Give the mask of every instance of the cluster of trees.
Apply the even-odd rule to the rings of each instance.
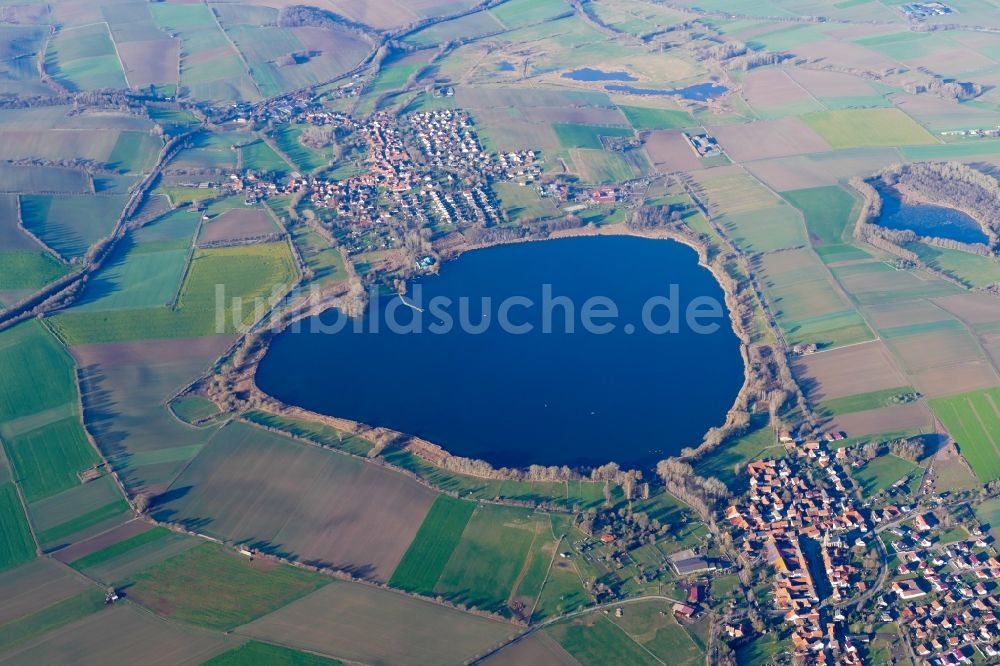
[[[915,94],[924,93],[930,93],[943,98],[958,101],[973,99],[980,96],[984,90],[982,84],[971,82],[945,81],[939,78],[934,78],[927,82],[906,84],[904,88],[907,92]]]
[[[707,60],[713,60],[719,62],[743,55],[748,52],[748,48],[745,43],[738,41],[723,42],[716,43],[711,46],[702,47],[695,50],[694,55],[696,59],[700,61]]]
[[[722,482],[715,478],[705,478],[696,474],[690,465],[678,459],[667,459],[659,462],[656,468],[657,474],[663,482],[668,492],[689,505],[694,509],[701,519],[710,524],[714,524],[713,515],[719,504],[730,496],[729,490]]]
[[[279,27],[312,27],[345,30],[359,36],[370,39],[372,35],[371,30],[367,25],[355,22],[332,12],[315,7],[302,5],[290,5],[282,8],[279,13],[278,22]]]
[[[516,241],[524,238],[527,232],[524,228],[518,227],[493,227],[489,228],[477,227],[472,227],[461,232],[468,240],[471,245],[485,245]]]
[[[681,209],[672,205],[665,206],[644,206],[628,217],[625,224],[630,230],[641,231],[663,228],[669,228],[677,225],[682,219]]]
[[[641,545],[654,543],[658,538],[668,535],[672,527],[672,524],[662,524],[658,519],[652,518],[644,512],[634,512],[625,506],[615,511],[590,509],[580,515],[578,526],[585,534],[608,533],[612,534],[623,549],[630,549]]]
[[[925,443],[922,437],[895,439],[889,445],[889,449],[892,454],[905,459],[915,462],[924,456]]]
[[[294,52],[283,55],[276,60],[276,64],[281,67],[291,66],[308,62],[311,58],[319,56],[321,53],[318,51],[304,51],[300,52]]]

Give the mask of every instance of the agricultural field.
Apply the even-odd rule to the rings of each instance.
[[[181,622],[223,630],[232,629],[269,613],[327,584],[329,579],[323,575],[266,560],[248,563],[245,556],[212,543],[206,543],[131,576],[127,583],[130,599],[167,617]]]
[[[1000,440],[997,435],[1000,431],[1000,389],[993,388],[986,390],[933,399],[930,402],[932,410],[958,444],[962,454],[970,464],[981,484],[1000,478]]]
[[[241,646],[233,649],[204,662],[204,666],[243,666],[247,664],[267,663],[277,666],[337,666],[343,663],[337,660],[257,641],[249,641]]]
[[[14,484],[10,483],[0,484],[0,522],[3,528],[0,543],[0,571],[6,570],[33,559],[36,555],[35,544]]]
[[[846,109],[813,113],[803,116],[802,120],[820,135],[834,148],[851,148],[861,146],[898,146],[935,143],[935,139],[929,133],[901,111],[894,109]]]
[[[515,625],[465,613],[405,595],[364,585],[334,580],[323,589],[237,630],[237,634],[261,640],[291,643],[305,650],[349,661],[399,664],[403,666],[434,666],[466,663],[505,642],[523,631]],[[386,626],[394,628],[392,632],[383,631]]]
[[[704,661],[703,651],[685,629],[676,623],[666,602],[642,602],[622,606],[622,617],[608,616],[595,613],[554,625],[544,631],[557,642],[581,665],[608,663],[622,659],[633,664],[696,664]]]
[[[394,572],[389,582],[392,586],[430,596],[452,553],[461,541],[463,533],[476,508],[474,503],[455,499],[441,494],[435,501],[407,551]]]
[[[288,244],[284,242],[273,242],[260,245],[199,249],[193,254],[175,308],[160,307],[95,311],[78,310],[55,316],[50,322],[63,340],[73,345],[132,341],[146,339],[192,337],[230,334],[253,321],[257,302],[265,303],[280,296],[273,291],[276,286],[289,290],[297,280],[296,271]],[[221,285],[229,305],[225,308],[223,321],[218,321],[215,303],[217,285]]]
[[[117,607],[92,613],[82,619],[49,632],[38,639],[29,641],[4,654],[4,660],[13,663],[66,663],[66,654],[73,654],[73,663],[89,666],[98,666],[121,658],[121,654],[128,654],[130,658],[151,663],[169,653],[171,663],[195,666],[216,655],[233,647],[236,641],[221,634],[212,634],[159,619],[124,602]]]
[[[127,87],[127,83],[110,33],[106,24],[98,23],[89,25],[60,30],[50,42],[48,50],[45,55],[45,67],[49,74],[69,89],[75,91],[94,89]]]
[[[435,593],[455,602],[495,612],[507,613],[510,602],[520,602],[529,609],[537,597],[548,567],[554,556],[555,538],[546,515],[534,516],[530,511],[483,505],[473,514],[445,566],[434,588]]]
[[[214,435],[207,446],[172,485],[172,489],[192,488],[183,492],[166,491],[168,500],[157,506],[156,518],[189,526],[201,532],[245,544],[266,552],[306,562],[320,563],[351,571],[359,576],[384,581],[389,579],[417,532],[436,495],[433,491],[393,472],[338,453],[323,450],[240,423],[231,423]],[[298,516],[294,523],[286,520],[290,512]],[[372,524],[380,525],[380,530],[370,530]],[[236,497],[243,497],[246,501],[233,502]]]
[[[125,197],[118,195],[104,196],[21,196],[21,215],[25,227],[63,257],[72,258],[82,256],[92,244],[110,234],[116,223],[125,204]]]

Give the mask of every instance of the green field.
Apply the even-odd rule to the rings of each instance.
[[[391,586],[430,596],[452,553],[461,541],[463,533],[476,507],[476,503],[455,499],[447,495],[440,495],[435,501],[403,558],[395,570],[390,580]]]
[[[105,609],[105,592],[97,588],[93,588],[66,599],[26,616],[0,626],[0,652],[6,651],[15,645],[39,636],[59,627]]]
[[[50,247],[65,257],[69,258],[82,256],[92,244],[110,234],[124,206],[126,199],[124,195],[85,196],[63,195],[30,195],[21,197],[21,212],[25,227],[45,242]]]
[[[495,612],[506,613],[508,599],[525,590],[520,584],[522,573],[526,574],[535,558],[551,558],[551,552],[545,553],[542,547],[554,541],[546,516],[536,516],[529,510],[492,505],[481,505],[471,518],[437,582],[434,591],[452,601]],[[532,590],[536,596],[539,590]]]
[[[878,457],[853,472],[853,476],[860,486],[863,494],[867,498],[872,496],[888,488],[905,476],[915,474],[922,475],[922,469],[917,465],[911,462],[890,454]]]
[[[206,419],[219,413],[218,406],[212,401],[197,395],[185,395],[174,400],[170,403],[171,408],[177,417],[190,424],[194,424],[204,419]]]
[[[854,395],[823,401],[817,407],[822,412],[833,416],[882,408],[897,404],[893,399],[906,394],[914,394],[914,389],[906,386]]]
[[[263,664],[271,666],[337,666],[343,662],[337,660],[257,641],[251,641],[239,647],[217,656],[205,662],[202,666],[257,666]]]
[[[662,666],[663,662],[651,654],[606,616],[593,614],[580,619],[558,623],[544,630],[583,666],[601,666],[614,663],[651,666]],[[683,662],[670,661],[671,664]]]
[[[72,562],[73,568],[81,570],[91,568],[148,544],[156,542],[167,537],[173,533],[164,527],[154,527],[154,528],[118,542],[96,551]]]
[[[893,108],[879,108],[877,109],[844,109],[806,114],[801,118],[828,142],[833,148],[849,148],[865,146],[899,146],[936,143],[935,138],[900,110]]]
[[[171,558],[132,577],[127,584],[129,596],[132,600],[174,620],[222,630],[235,628],[281,607],[327,584],[330,580],[323,575],[285,565],[261,561],[251,565],[245,557],[215,544],[208,543]]]
[[[632,130],[626,128],[564,123],[557,123],[552,125],[563,148],[582,148],[600,150],[604,148],[600,137],[629,137],[633,135]]]
[[[688,112],[683,111],[622,105],[618,105],[635,130],[669,129],[692,127],[697,124]]]
[[[565,614],[591,603],[592,599],[585,589],[583,581],[575,563],[563,558],[557,558],[552,564],[546,582],[538,599],[532,621],[542,621]]]
[[[782,192],[782,196],[798,209],[802,211],[812,243],[818,246],[835,246],[844,244],[845,230],[849,224],[853,226],[853,214],[855,203],[854,198],[838,185]]]
[[[929,400],[933,412],[956,441],[962,454],[970,464],[980,483],[985,484],[1000,477],[1000,387]]]
[[[488,11],[507,28],[514,29],[548,20],[568,13],[572,11],[564,0],[510,0]]]
[[[59,31],[49,44],[48,50],[45,55],[45,70],[63,85],[72,91],[109,88],[121,89],[128,87],[106,23],[102,22]]]
[[[630,180],[637,175],[621,153],[590,149],[574,149],[570,152],[573,164],[584,183],[599,184],[608,184]]]
[[[0,485],[0,532],[0,571],[8,569],[17,565],[34,559],[36,553],[35,544],[14,485],[10,483]]]
[[[323,153],[303,145],[299,140],[304,128],[296,125],[286,125],[275,131],[273,138],[277,146],[292,162],[299,171],[309,173],[327,165],[329,160]]]
[[[242,168],[261,172],[266,172],[282,178],[292,170],[287,162],[264,141],[257,141],[241,147]]]
[[[79,418],[75,415],[36,428],[6,441],[8,456],[15,472],[16,479],[20,486],[27,502],[32,502],[80,484],[78,474],[102,461],[87,439]]]
[[[9,433],[12,422],[23,417],[27,417],[69,404],[77,401],[73,360],[40,323],[32,321],[21,324],[0,334],[0,434]]]
[[[118,499],[77,516],[70,520],[41,531],[37,533],[38,541],[46,546],[117,517],[123,517],[130,509],[125,499]]]
[[[0,251],[0,290],[30,290],[37,289],[69,273],[71,269],[58,261],[50,254],[45,252],[17,251],[7,252]]]
[[[195,251],[176,309],[150,308],[96,312],[73,310],[50,318],[52,326],[64,340],[71,344],[203,336],[224,333],[231,333],[253,320],[256,299],[267,301],[274,298],[272,289],[283,288],[282,293],[293,286],[297,279],[295,265],[287,243],[276,242],[258,245],[205,249]],[[220,284],[227,308],[216,312],[216,291]],[[224,315],[224,321],[217,321],[217,315]]]
[[[372,447],[370,442],[360,437],[345,433],[325,424],[286,416],[280,416],[266,412],[258,411],[250,411],[242,415],[246,420],[265,427],[279,430],[290,435],[308,440],[321,445],[339,449],[360,456],[367,456]]]
[[[971,288],[981,288],[1000,281],[1000,263],[995,258],[953,249],[939,247],[919,242],[905,243],[906,249],[915,252],[921,261],[929,267],[952,277],[960,281]]]

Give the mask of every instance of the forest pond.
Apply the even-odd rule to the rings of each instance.
[[[882,208],[878,223],[886,228],[898,230],[911,230],[920,236],[942,238],[970,244],[989,244],[989,239],[975,220],[963,212],[951,208],[924,204],[905,203],[900,196],[892,192],[882,191]]]

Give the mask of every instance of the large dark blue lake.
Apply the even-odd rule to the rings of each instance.
[[[890,192],[882,191],[882,208],[878,223],[890,229],[903,230],[911,230],[921,236],[943,238],[971,244],[989,244],[989,239],[975,220],[962,212],[951,208],[922,204],[905,204],[898,195]]]
[[[257,372],[258,387],[283,401],[318,412],[418,435],[458,455],[484,459],[497,466],[557,465],[584,466],[614,462],[644,466],[700,442],[705,430],[722,423],[743,382],[743,363],[719,286],[692,249],[672,241],[606,236],[563,239],[503,246],[471,252],[442,266],[439,274],[411,283],[405,301],[394,295],[374,300],[365,319],[349,320],[334,309],[277,336]]]

